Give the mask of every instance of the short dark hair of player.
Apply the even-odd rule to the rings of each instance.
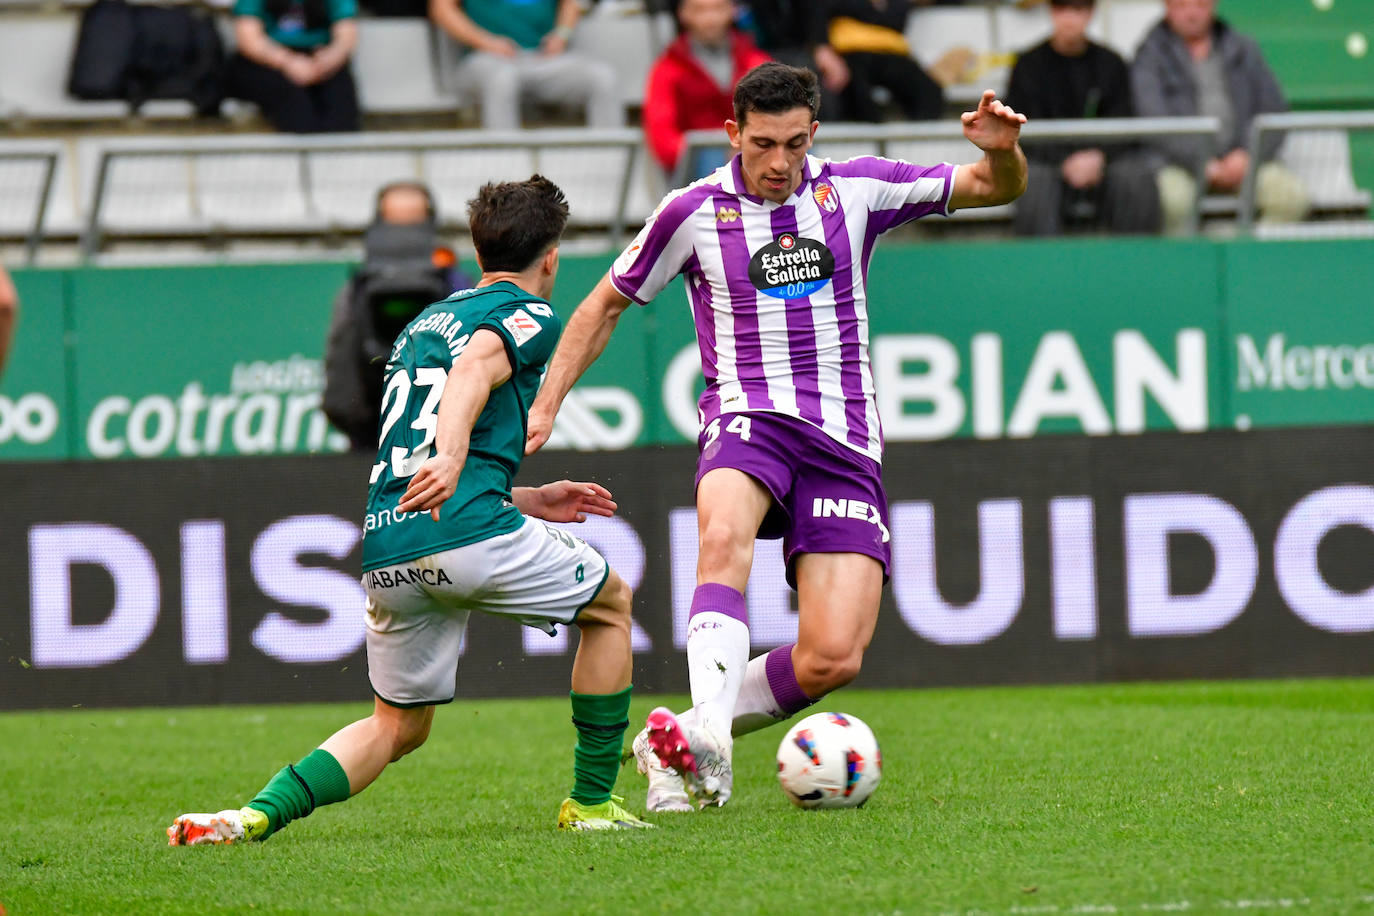
[[[734,119],[742,127],[749,112],[756,111],[765,114],[780,114],[800,107],[809,109],[812,121],[816,119],[820,104],[819,82],[816,74],[808,69],[789,66],[778,62],[766,62],[753,68],[738,81],[733,94]]]
[[[562,190],[543,175],[535,174],[528,180],[516,182],[488,183],[479,190],[477,197],[468,202],[467,211],[471,234],[483,272],[524,272],[559,241],[569,216],[569,208]]]

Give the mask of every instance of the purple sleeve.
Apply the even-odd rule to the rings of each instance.
[[[927,166],[876,157],[857,157],[845,162],[833,163],[830,170],[832,175],[843,178],[864,192],[871,213],[870,226],[880,233],[912,220],[931,214],[949,215],[949,204],[958,167],[947,163]]]
[[[656,297],[681,270],[692,254],[694,243],[692,236],[692,216],[714,189],[693,187],[683,191],[675,192],[663,201],[632,242],[613,263],[609,276],[614,287],[627,298],[642,305]]]

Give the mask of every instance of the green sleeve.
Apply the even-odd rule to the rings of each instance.
[[[232,12],[233,16],[248,16],[260,19],[266,21],[266,12],[264,0],[235,0]]]

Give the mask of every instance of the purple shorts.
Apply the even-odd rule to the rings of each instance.
[[[783,538],[787,581],[795,589],[795,562],[799,554],[853,552],[873,557],[883,564],[885,582],[889,576],[891,556],[887,502],[878,462],[837,442],[812,425],[785,415],[767,412],[725,414],[712,421],[699,436],[699,458],[696,482],[714,468],[733,468],[756,478],[771,494],[775,503],[761,523],[758,538]]]

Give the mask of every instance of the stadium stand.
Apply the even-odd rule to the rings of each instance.
[[[449,78],[455,58],[451,42],[423,19],[360,18],[360,45],[353,62],[367,125],[376,128],[344,144],[279,146],[250,109],[227,102],[225,119],[197,119],[185,102],[153,102],[135,119],[124,102],[81,102],[65,96],[67,69],[85,0],[0,0],[0,241],[35,249],[37,238],[70,242],[84,237],[91,253],[118,239],[177,238],[214,244],[239,236],[322,238],[357,232],[365,224],[375,186],[391,178],[421,178],[433,186],[446,219],[461,223],[463,205],[482,181],[544,170],[567,187],[579,231],[621,234],[650,211],[667,184],[641,152],[637,129],[610,143],[582,130],[544,129],[503,137],[451,128],[476,122],[471,102],[455,95]],[[1374,56],[1356,54],[1367,19],[1353,3],[1338,3],[1326,10],[1254,0],[1226,0],[1224,15],[1260,40],[1296,110],[1374,107]],[[1049,33],[1047,10],[991,3],[925,7],[913,14],[907,32],[917,57],[929,68],[954,52],[964,60],[960,80],[948,92],[952,110],[965,107],[984,86],[1003,89],[1015,51],[1029,47]],[[1329,224],[1364,219],[1374,181],[1374,131],[1355,118],[1337,117],[1319,127],[1290,124],[1282,159],[1307,181],[1320,217]],[[632,113],[641,102],[644,79],[653,56],[673,35],[672,18],[639,0],[600,0],[585,17],[575,44],[617,67]],[[837,158],[878,151],[916,159],[959,159],[969,155],[951,116],[947,139],[857,132],[827,123],[817,152]],[[1101,0],[1090,34],[1129,57],[1160,14],[1160,0]],[[1202,214],[1247,226],[1243,201],[1206,199]],[[959,220],[997,225],[1009,211],[994,208]],[[24,158],[29,140],[42,141],[42,156]],[[231,38],[228,13],[220,3],[222,32]]]

